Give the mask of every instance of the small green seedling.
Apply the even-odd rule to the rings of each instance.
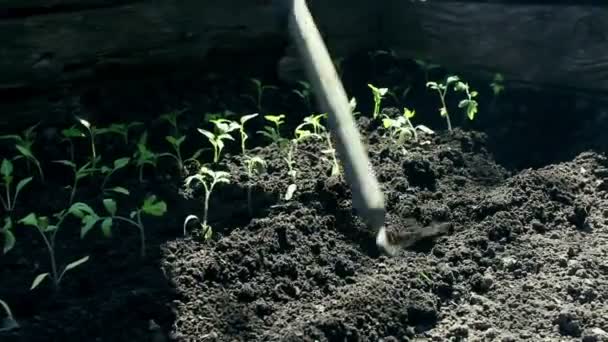
[[[341,174],[340,170],[340,166],[338,160],[336,156],[336,151],[334,147],[333,146],[331,139],[331,135],[329,132],[324,134],[325,136],[326,142],[328,146],[327,148],[321,151],[321,153],[322,153],[329,156],[330,164],[331,162],[331,177],[336,177],[340,175]]]
[[[105,166],[105,165],[101,167],[101,172],[104,176],[101,187],[102,192],[106,193],[110,191],[116,192],[124,194],[125,189],[121,187],[117,187],[108,189],[106,187],[108,183],[111,176],[118,171],[128,166],[132,158],[127,157],[123,157],[115,160],[112,165],[112,167]],[[128,189],[126,194],[128,195]]]
[[[293,139],[288,142],[284,148],[286,152],[286,156],[284,159],[287,165],[288,169],[288,174],[291,178],[292,181],[289,185],[283,198],[287,201],[291,200],[294,194],[297,189],[297,178],[298,172],[296,168],[296,164],[294,158],[297,151],[297,147],[298,139]]]
[[[395,87],[394,90],[388,90],[387,93],[393,100],[396,106],[401,106],[402,100],[406,98],[409,93],[411,89],[411,86],[406,86],[403,91],[401,91],[401,87]]]
[[[160,156],[156,153],[150,150],[147,146],[147,133],[148,132],[144,131],[141,136],[137,144],[137,150],[134,154],[133,158],[137,167],[139,171],[139,181],[142,182],[144,181],[143,174],[143,169],[145,165],[148,165],[155,168],[158,160]]]
[[[429,83],[429,74],[431,70],[437,69],[441,67],[439,64],[436,64],[422,60],[416,58],[415,62],[423,71],[425,78],[425,82]]]
[[[298,83],[301,87],[301,90],[296,89],[292,90],[292,92],[302,99],[308,111],[311,112],[312,110],[311,92],[310,85],[309,83],[302,81],[298,81]]]
[[[498,73],[497,72],[494,76],[493,81],[489,84],[492,89],[493,93],[495,97],[499,96],[504,90],[504,78],[502,74]]]
[[[2,179],[5,191],[5,199],[0,195],[0,201],[5,211],[10,213],[14,210],[16,203],[18,197],[23,188],[32,181],[33,177],[28,177],[21,180],[17,183],[14,195],[11,195],[11,187],[14,179],[13,172],[14,169],[11,161],[7,159],[3,159],[2,163],[0,166],[0,174],[2,175]]]
[[[253,179],[255,175],[259,175],[263,172],[267,165],[267,164],[261,157],[257,156],[245,156],[245,162],[249,183],[247,189],[247,193],[248,211],[250,216],[253,216],[253,208],[252,193]]]
[[[415,115],[415,111],[409,110],[408,108],[404,108],[403,115],[394,119],[385,115],[383,119],[383,127],[389,131],[390,138],[394,141],[396,145],[403,147],[403,145],[408,139],[412,138],[416,141],[418,141],[417,129],[431,135],[435,132],[423,125],[413,126],[411,120]],[[405,148],[402,149],[405,153]]]
[[[52,215],[56,223],[51,225],[49,217],[36,215],[35,213],[30,213],[18,222],[27,226],[31,226],[37,229],[43,239],[50,257],[51,268],[51,272],[42,273],[35,278],[30,288],[32,290],[39,286],[45,279],[50,278],[56,291],[60,290],[60,283],[67,272],[81,265],[89,260],[89,255],[67,264],[60,273],[56,261],[55,239],[64,221],[77,203],[68,210],[64,210]]]
[[[296,138],[299,142],[306,138],[310,137],[318,139],[323,139],[322,135],[326,130],[325,126],[321,122],[322,118],[327,118],[327,114],[323,113],[325,114],[311,115],[304,118],[302,123],[296,127],[295,132]],[[304,129],[309,126],[312,129]]]
[[[220,159],[221,153],[225,145],[223,140],[229,140],[234,141],[235,139],[229,133],[239,128],[237,123],[230,120],[223,119],[210,120],[215,126],[216,130],[216,134],[209,131],[199,128],[198,131],[206,137],[213,147],[214,151],[214,157],[213,161],[216,165]]]
[[[174,110],[167,113],[163,114],[159,117],[160,120],[165,121],[171,126],[172,132],[171,134],[176,137],[181,135],[179,131],[179,127],[177,121],[180,116],[188,110],[186,109],[183,109],[179,110]]]
[[[20,326],[16,320],[15,320],[11,310],[10,309],[10,308],[6,302],[0,299],[0,305],[4,310],[7,316],[2,319],[0,319],[0,332],[3,332],[12,330],[20,328]]]
[[[89,134],[89,138],[91,150],[91,160],[90,158],[92,168],[95,169],[97,163],[100,159],[97,154],[97,149],[95,144],[97,133],[98,135],[98,130],[96,127],[92,126],[90,122],[84,119],[77,117],[78,122],[84,127],[85,127]]]
[[[361,114],[360,112],[356,112],[355,110],[357,106],[357,101],[355,97],[352,97],[349,102],[349,106],[353,116],[356,117]]]
[[[142,124],[144,123],[135,121],[127,124],[123,123],[116,123],[112,124],[108,127],[104,128],[100,128],[96,130],[96,134],[100,135],[103,134],[116,134],[121,136],[125,145],[129,145],[129,132],[131,128],[144,125]]]
[[[53,162],[65,165],[71,168],[74,174],[74,178],[73,182],[71,186],[71,191],[68,205],[71,206],[74,200],[77,189],[78,183],[84,178],[93,174],[95,170],[91,167],[91,163],[90,161],[83,165],[82,167],[78,168],[74,162],[66,160],[58,160]]]
[[[388,89],[386,88],[378,88],[372,85],[373,84],[368,84],[368,87],[372,90],[374,102],[373,117],[375,119],[377,118],[380,113],[381,105],[382,100],[388,91]]]
[[[15,236],[13,232],[13,220],[9,217],[4,218],[4,223],[0,231],[0,235],[2,235],[4,241],[2,250],[4,255],[14,248],[16,241]]]
[[[64,129],[61,131],[62,137],[63,135],[62,141],[68,142],[69,146],[70,157],[70,161],[75,162],[75,156],[74,143],[72,139],[85,137],[85,134],[75,125],[74,125],[69,128]]]
[[[269,85],[263,85],[261,81],[257,79],[253,78],[250,80],[254,86],[254,90],[255,92],[254,96],[245,95],[250,99],[255,105],[259,114],[263,112],[262,105],[263,100],[265,92],[269,90],[274,90],[279,89],[275,86]]]
[[[458,105],[459,108],[464,108],[468,118],[473,121],[478,110],[478,103],[474,98],[478,95],[478,91],[470,90],[469,84],[464,82],[458,81],[454,87],[455,92],[465,92],[467,98],[460,101]]]
[[[140,255],[142,258],[146,256],[146,246],[145,231],[142,219],[142,214],[145,214],[156,217],[161,217],[166,213],[167,207],[165,202],[157,199],[155,195],[151,195],[145,198],[141,206],[137,209],[132,211],[128,217],[121,216],[117,214],[117,202],[113,199],[107,198],[102,201],[107,214],[103,216],[97,214],[91,207],[84,203],[80,202],[74,204],[70,210],[73,215],[81,219],[82,224],[80,237],[84,238],[88,232],[92,230],[98,222],[101,222],[100,226],[103,235],[107,237],[112,237],[112,226],[115,221],[120,221],[128,223],[138,228],[140,235]]]
[[[246,155],[246,140],[248,139],[248,135],[245,130],[245,123],[250,120],[258,116],[258,112],[253,114],[246,115],[242,116],[239,120],[238,127],[240,133],[241,139],[241,151],[244,156]]]
[[[45,177],[41,165],[39,161],[34,154],[32,149],[36,136],[35,130],[40,123],[32,126],[23,131],[21,135],[6,135],[0,136],[0,139],[11,139],[15,141],[15,147],[20,155],[13,159],[25,158],[27,162],[28,170],[30,169],[30,163],[33,163],[37,168],[38,172],[41,182],[45,183]]]
[[[281,144],[284,140],[280,133],[280,127],[284,122],[285,114],[281,114],[279,115],[264,115],[264,119],[274,124],[274,127],[269,125],[264,127],[262,131],[258,131],[257,133],[262,135],[268,138],[274,143]]]
[[[197,150],[191,157],[184,160],[182,156],[181,150],[181,146],[186,139],[185,135],[181,136],[166,136],[165,138],[168,143],[173,147],[174,153],[163,153],[159,154],[159,157],[169,156],[175,160],[181,176],[183,176],[185,172],[185,163],[192,160],[196,160],[200,155],[203,151],[203,149]]]
[[[222,183],[226,184],[230,182],[230,173],[223,171],[214,171],[204,166],[203,165],[197,174],[190,176],[185,179],[185,186],[189,188],[194,180],[199,181],[203,186],[205,190],[203,219],[201,223],[201,227],[203,231],[203,236],[206,241],[212,236],[212,229],[208,224],[208,216],[209,202],[212,193],[216,185]],[[186,235],[186,226],[189,221],[195,218],[198,219],[195,215],[190,215],[184,223],[184,235]]]
[[[459,76],[447,76],[445,83],[429,82],[426,84],[428,88],[436,90],[440,98],[441,104],[439,111],[441,116],[446,118],[449,133],[452,132],[452,127],[445,99],[448,88],[450,85],[459,81]]]

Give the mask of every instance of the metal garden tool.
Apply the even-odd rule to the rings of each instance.
[[[350,105],[341,82],[322,38],[308,8],[305,0],[274,0],[282,21],[287,27],[291,39],[296,47],[305,68],[309,82],[314,92],[320,108],[327,113],[330,129],[336,141],[336,148],[339,157],[344,167],[345,178],[351,189],[353,206],[361,218],[375,231],[380,231],[384,224],[385,216],[384,196],[374,175],[358,130],[355,124]]]

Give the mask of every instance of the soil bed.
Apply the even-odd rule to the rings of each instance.
[[[443,119],[437,115],[437,99],[417,87],[405,101],[417,111],[413,124],[423,123],[437,131],[434,135],[420,133],[419,140],[405,143],[405,153],[385,136],[382,128],[366,114],[357,120],[385,195],[388,212],[386,226],[389,231],[405,230],[413,220],[423,226],[435,221],[452,223],[449,233],[419,242],[391,258],[379,252],[374,234],[352,213],[349,190],[340,176],[331,176],[331,162],[321,151],[327,148],[323,141],[312,140],[300,145],[295,156],[298,187],[291,200],[281,199],[291,181],[282,151],[275,145],[253,137],[251,153],[265,158],[267,170],[250,183],[236,144],[231,145],[219,165],[230,174],[230,184],[218,184],[210,202],[209,220],[215,235],[205,242],[198,230],[182,235],[182,222],[189,213],[202,217],[202,187],[185,188],[172,163],[165,162],[146,170],[141,184],[135,166],[117,174],[112,183],[132,190],[129,197],[114,196],[124,216],[137,207],[150,193],[167,203],[168,213],[161,218],[145,217],[146,258],[140,258],[138,229],[122,224],[114,227],[112,238],[105,238],[98,227],[81,240],[79,220],[69,220],[56,239],[60,266],[89,254],[89,262],[67,273],[57,294],[47,282],[30,292],[31,281],[50,267],[41,237],[33,228],[15,225],[16,246],[0,259],[0,297],[10,304],[21,328],[0,334],[0,341],[402,341],[406,340],[533,341],[608,341],[608,160],[605,156],[606,139],[593,133],[607,124],[601,115],[590,114],[578,124],[557,124],[542,139],[520,124],[539,118],[530,114],[543,98],[521,97],[516,100],[533,108],[522,111],[511,104],[495,105],[484,119],[486,102],[480,103],[480,120],[445,133]],[[188,156],[206,143],[197,131],[202,113],[227,108],[241,115],[256,111],[240,97],[243,87],[229,81],[202,90],[191,84],[159,90],[165,97],[147,95],[124,104],[121,97],[107,97],[103,107],[91,99],[86,110],[98,114],[110,108],[113,117],[97,121],[103,126],[136,107],[128,118],[148,117],[157,100],[165,109],[192,100],[180,126],[188,136],[183,155]],[[48,174],[46,185],[36,180],[22,194],[13,217],[17,220],[32,212],[48,215],[65,208],[71,174],[49,160],[66,159],[67,145],[58,143],[58,127],[45,127],[38,148]],[[369,113],[371,93],[362,91],[368,81],[383,86],[396,85],[411,68],[374,61],[354,77],[345,76],[348,90],[358,98],[361,112]],[[285,136],[310,112],[289,90],[280,90],[270,105],[269,113],[288,113]],[[100,144],[105,164],[133,153],[138,136],[135,132],[128,146],[122,146],[120,138],[101,137]],[[82,183],[76,199],[104,211],[98,184],[93,180]],[[150,146],[155,151],[166,150],[167,125],[148,123]],[[384,113],[400,113],[403,104],[386,100]],[[78,164],[89,156],[86,141],[77,147]],[[248,211],[247,186],[252,184],[253,218]],[[556,152],[561,130],[571,134],[560,139],[569,147]],[[451,107],[458,127],[462,114],[457,107]],[[250,135],[261,128],[261,120],[251,124]],[[2,152],[4,156],[15,155],[9,143]],[[197,163],[188,163],[188,172],[197,171]],[[425,81],[421,75],[414,75],[415,85]],[[529,144],[537,139],[547,142],[544,146]],[[207,162],[212,152],[206,149],[203,159]],[[27,175],[23,166],[17,178]],[[207,96],[194,102],[200,92]]]

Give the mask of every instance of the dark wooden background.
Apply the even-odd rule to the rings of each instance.
[[[209,64],[216,55],[265,56],[286,80],[297,76],[298,64],[289,47],[285,50],[285,37],[279,29],[270,0],[165,0],[145,1],[123,0],[0,0],[0,125],[10,123],[17,117],[21,120],[33,120],[48,116],[47,93],[60,94],[77,82],[112,76],[107,70],[120,67],[124,76],[148,66],[183,67]],[[430,59],[444,66],[482,75],[502,72],[508,82],[543,86],[572,87],[583,91],[608,92],[608,9],[598,1],[438,1],[394,0],[380,1],[310,0],[309,4],[333,56],[342,57],[364,49],[389,48],[401,57]]]

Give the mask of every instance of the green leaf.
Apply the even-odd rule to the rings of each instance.
[[[91,125],[87,120],[80,118],[77,117],[77,120],[84,126],[88,129],[90,129]]]
[[[123,187],[122,187],[116,186],[118,187],[114,187],[108,190],[125,195],[130,195],[130,194],[129,190]]]
[[[198,131],[209,139],[210,141],[215,140],[215,135],[212,133],[206,130],[202,129],[199,128]]]
[[[83,137],[85,136],[77,127],[73,126],[67,129],[64,129],[61,131],[62,135],[66,138],[70,138]]]
[[[415,110],[410,110],[406,108],[404,108],[404,112],[405,116],[409,119],[413,118],[415,115]]]
[[[13,165],[11,161],[4,158],[0,167],[0,172],[4,177],[8,177],[12,175],[13,171]]]
[[[69,213],[79,218],[83,218],[86,215],[92,215],[97,216],[97,215],[93,209],[88,205],[84,203],[81,202],[77,202],[73,204],[72,205],[68,210]]]
[[[240,122],[243,126],[244,124],[244,123],[258,116],[259,114],[257,113],[253,113],[255,114],[245,115],[240,118]]]
[[[206,230],[203,232],[205,232],[203,237],[205,241],[207,241],[212,238],[213,231],[211,227],[212,226],[206,225],[208,226],[202,226],[202,228]]]
[[[75,268],[88,261],[89,260],[89,256],[86,256],[82,258],[75,261],[71,263],[66,266],[63,272],[64,273]]]
[[[54,163],[56,163],[60,164],[65,165],[74,169],[76,169],[76,164],[71,161],[67,160],[55,160]]]
[[[24,179],[23,179],[20,181],[18,183],[16,187],[16,194],[20,193],[20,192],[26,185],[32,181],[33,177],[29,177]]]
[[[92,229],[99,219],[100,218],[96,215],[87,215],[83,217],[82,222],[81,232],[80,235],[81,239],[85,237],[91,229]]]
[[[39,286],[41,282],[47,278],[50,274],[48,273],[42,273],[35,278],[30,288],[30,290],[32,290]]]
[[[112,237],[112,232],[111,227],[112,229],[113,219],[110,217],[108,217],[104,219],[101,224],[101,229],[104,236],[108,238]]]
[[[4,242],[3,253],[5,254],[11,250],[14,246],[16,242],[15,236],[12,232],[12,231],[7,229],[3,231],[4,235]]]
[[[478,105],[476,101],[471,101],[469,104],[468,108],[467,106],[467,115],[470,120],[474,120],[476,114],[478,109]]]
[[[38,219],[35,213],[31,213],[26,216],[18,221],[18,222],[23,224],[35,227],[38,227]]]
[[[463,108],[467,106],[468,106],[468,105],[470,101],[471,100],[465,99],[464,99],[460,101],[458,105],[459,108]]]
[[[167,209],[166,203],[163,201],[157,201],[156,197],[152,195],[152,196],[147,197],[144,201],[142,208],[142,211],[148,215],[157,216],[157,217],[162,216],[166,213]]]
[[[20,153],[27,158],[34,159],[35,159],[34,155],[32,154],[31,150],[21,145],[17,145],[15,146]]]
[[[104,206],[107,211],[111,216],[115,216],[116,215],[117,207],[116,201],[110,198],[105,198],[107,199],[103,199],[103,202]]]
[[[131,159],[128,157],[123,157],[125,158],[120,158],[114,161],[114,169],[120,169],[125,167],[126,166],[127,166]]]
[[[447,76],[446,84],[450,84],[454,82],[456,82],[460,80],[458,76],[449,76],[448,78]]]

